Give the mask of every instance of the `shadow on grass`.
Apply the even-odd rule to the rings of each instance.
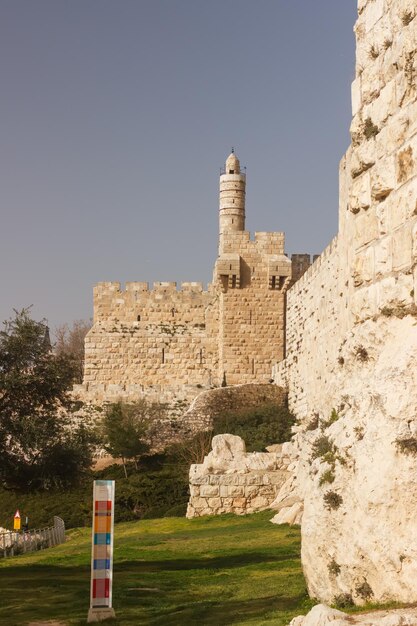
[[[150,619],[148,623],[154,626],[189,624],[204,624],[204,626],[217,626],[235,624],[255,618],[261,619],[269,614],[281,612],[284,625],[289,616],[299,611],[306,598],[305,594],[294,597],[281,596],[269,596],[245,600],[226,599],[216,602],[197,603],[186,606],[178,606],[174,611],[167,611],[162,615]],[[275,618],[273,624],[281,623]]]
[[[296,611],[306,596],[271,596],[241,600],[224,597],[220,599],[213,594],[205,596],[204,581],[218,570],[238,572],[238,567],[243,569],[233,580],[250,579],[251,574],[247,567],[265,565],[267,570],[274,564],[284,563],[286,568],[299,567],[296,554],[289,549],[286,554],[275,555],[268,552],[241,553],[215,557],[189,558],[138,561],[134,560],[119,561],[115,565],[115,612],[121,616],[114,623],[123,625],[143,624],[168,625],[198,623],[217,626],[237,623],[276,611],[280,612]],[[0,586],[2,599],[0,611],[0,626],[20,626],[30,621],[58,619],[65,622],[69,620],[85,623],[89,602],[89,588],[90,570],[88,565],[72,566],[41,564],[34,564],[27,567],[11,566],[0,570]],[[189,594],[195,584],[192,570],[203,574],[199,596]]]
[[[74,619],[80,619],[86,616],[89,603],[89,584],[90,568],[85,566],[73,567],[42,565],[32,565],[27,567],[10,567],[0,570],[0,587],[1,591],[0,624],[4,626],[12,626],[26,624],[30,621],[59,619],[57,620]]]
[[[115,564],[115,574],[127,570],[134,570],[139,573],[163,571],[182,571],[212,569],[211,570],[239,568],[257,564],[261,564],[284,562],[289,563],[293,560],[299,559],[299,555],[296,552],[283,555],[274,555],[262,553],[254,553],[234,554],[218,557],[208,557],[184,559],[169,559],[157,561],[153,560],[145,560],[123,561]]]

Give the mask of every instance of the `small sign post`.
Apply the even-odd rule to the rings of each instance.
[[[109,480],[98,480],[94,482],[93,495],[93,516],[92,539],[90,607],[87,623],[99,622],[116,616],[112,606],[113,558],[114,510],[115,481]]]
[[[14,530],[16,531],[20,531],[21,527],[21,518],[19,510],[17,510],[14,516]]]

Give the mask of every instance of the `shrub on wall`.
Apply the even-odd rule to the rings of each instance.
[[[227,433],[240,436],[245,440],[247,451],[264,451],[268,445],[289,441],[291,437],[291,427],[295,423],[295,419],[286,406],[269,405],[236,414],[229,413],[213,417],[213,435]]]

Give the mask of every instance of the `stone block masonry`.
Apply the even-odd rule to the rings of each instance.
[[[288,471],[289,460],[281,451],[282,446],[274,446],[278,451],[263,453],[246,453],[244,441],[239,437],[228,434],[213,437],[212,450],[205,458],[202,464],[192,465],[190,469],[190,498],[187,510],[187,518],[226,513],[233,513],[241,515],[256,512],[270,508],[280,489],[290,475]]]
[[[224,417],[243,414],[253,409],[260,409],[275,406],[287,406],[287,394],[285,390],[273,384],[253,384],[253,383],[220,388],[202,392],[194,399],[189,408],[182,416],[182,422],[194,424],[194,430],[206,430],[212,426],[213,418],[220,416]]]
[[[312,411],[330,412],[334,402],[333,376],[343,364],[343,345],[348,331],[365,322],[393,312],[412,312],[417,304],[417,75],[416,5],[409,0],[362,0],[359,4],[359,16],[355,28],[357,43],[356,76],[352,86],[352,102],[353,120],[351,126],[352,143],[340,165],[339,234],[322,255],[287,293],[286,332],[287,360],[274,368],[274,379],[278,384],[289,383],[289,406],[300,418]]]
[[[75,387],[75,392],[81,399],[99,404],[105,401],[134,400],[141,397],[165,403],[190,402],[202,391],[225,384],[266,383],[271,379],[271,365],[284,357],[284,321],[285,293],[292,281],[292,266],[297,279],[309,265],[309,255],[299,255],[291,261],[284,253],[284,234],[257,232],[253,240],[245,228],[245,204],[246,174],[241,173],[239,160],[233,152],[226,161],[224,172],[220,177],[219,253],[214,270],[213,281],[205,292],[201,283],[183,283],[178,290],[175,282],[156,282],[151,290],[145,282],[128,282],[123,290],[119,282],[105,282],[97,284],[94,290],[94,324],[85,341],[85,372],[83,384]]]

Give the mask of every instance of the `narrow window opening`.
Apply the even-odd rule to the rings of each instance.
[[[203,351],[201,348],[199,354],[199,358],[200,366],[203,362]]]
[[[252,359],[252,374],[256,373],[255,372],[255,366],[254,359]]]
[[[232,217],[232,225],[234,223],[234,219]]]
[[[276,276],[272,276],[271,288],[274,289],[276,288]]]
[[[173,317],[175,316],[175,312],[176,312],[175,308],[172,308],[171,311],[172,318]]]
[[[229,169],[229,174],[234,174],[234,170],[233,169]]]
[[[141,320],[141,316],[139,315],[137,315],[137,321],[139,322]]]
[[[230,271],[232,269],[232,265],[230,263],[229,268]]]
[[[165,362],[165,350],[166,349],[162,348],[162,352],[161,359],[162,364],[166,363]]]
[[[249,314],[249,323],[251,326],[252,322],[252,312],[250,309]]]

